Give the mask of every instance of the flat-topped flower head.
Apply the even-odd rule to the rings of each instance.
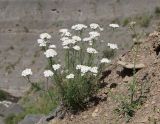
[[[65,41],[69,39],[69,37],[62,37],[60,40],[64,42]]]
[[[86,37],[82,40],[85,42],[93,41],[92,40],[92,38],[90,37]]]
[[[50,45],[49,46],[50,49],[55,49],[56,47],[56,45],[52,45],[54,44]]]
[[[94,54],[98,53],[96,49],[90,47],[88,48],[87,49],[88,54],[89,53],[93,53]]]
[[[47,42],[42,39],[38,39],[37,42],[38,43],[40,47],[45,47],[47,43]]]
[[[67,75],[66,78],[68,79],[72,79],[76,76],[75,75],[71,73],[72,74]]]
[[[95,30],[99,28],[101,32],[102,30],[103,32],[103,28],[101,28],[98,24],[94,23],[91,23],[90,26],[91,29]]]
[[[91,31],[93,32],[89,32],[90,38],[92,39],[96,38],[100,36],[100,33],[95,31]]]
[[[108,43],[108,46],[112,49],[118,49],[118,45],[116,44]]]
[[[91,67],[90,70],[92,73],[97,74],[98,72],[98,67]]]
[[[112,61],[107,58],[102,58],[100,62],[103,63],[110,63]]]
[[[60,29],[59,31],[61,34],[61,36],[67,36],[67,37],[71,36],[71,34],[68,29]]]
[[[60,64],[55,64],[53,65],[52,66],[52,67],[55,71],[59,69],[61,66]]]
[[[70,28],[77,31],[80,31],[87,28],[87,26],[83,24],[77,24],[75,25],[74,25]]]
[[[25,68],[27,69],[23,70],[21,75],[24,77],[29,76],[33,74],[31,69],[29,68]]]
[[[76,41],[81,41],[81,38],[78,36],[72,36],[72,39]]]
[[[62,44],[62,46],[65,46],[70,44],[74,44],[78,41],[68,38],[70,37],[63,37],[59,40],[63,41]]]
[[[73,46],[73,49],[79,51],[80,50],[80,46],[76,45],[77,46]]]
[[[119,25],[117,24],[109,24],[109,27],[114,28],[119,28]]]
[[[66,46],[70,44],[75,44],[76,42],[77,41],[70,39],[66,39],[68,40],[63,41],[62,46]]]
[[[58,54],[57,53],[56,51],[52,49],[48,49],[48,51],[47,49],[45,53],[44,51],[44,53],[46,57],[47,58],[54,57]]]
[[[44,77],[49,78],[47,77],[52,77],[54,73],[50,70],[45,70],[44,73]]]
[[[84,74],[90,71],[91,67],[83,65],[78,65],[77,64],[76,69],[81,71],[82,74]]]
[[[40,35],[41,40],[42,39],[46,39],[47,40],[51,39],[51,35],[47,33],[43,33],[41,34]]]
[[[71,49],[67,46],[63,46],[63,49]]]

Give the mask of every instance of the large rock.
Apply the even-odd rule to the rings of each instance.
[[[145,67],[146,66],[142,63],[136,64],[134,66],[134,64],[122,61],[119,61],[116,63],[124,67],[124,68],[131,69],[135,69],[133,68],[137,69],[141,69]]]
[[[22,121],[17,124],[37,124],[40,120],[43,116],[44,118],[44,115],[27,115]]]
[[[0,124],[5,124],[3,121],[3,119],[0,115]]]
[[[16,115],[17,115],[24,111],[25,110],[21,107],[23,106],[18,105],[20,104],[13,103],[12,104],[8,106],[8,107],[2,104],[0,104],[0,115],[5,118],[13,114]]]

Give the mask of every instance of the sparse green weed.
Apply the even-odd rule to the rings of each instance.
[[[131,82],[129,82],[128,87],[127,95],[124,95],[124,94],[118,97],[116,97],[117,101],[119,101],[120,104],[119,105],[116,109],[115,111],[120,114],[124,116],[126,118],[126,122],[130,122],[128,121],[133,117],[136,110],[143,104],[147,97],[146,93],[148,93],[150,88],[149,81],[147,79],[147,74],[144,80],[147,82],[143,82],[139,87],[139,85],[136,78],[136,68],[135,68],[137,61],[137,57],[140,44],[139,39],[139,35],[137,35],[138,33],[136,32],[135,25],[136,24],[135,22],[131,22],[130,24],[130,28],[133,32],[135,36],[134,39],[134,45],[132,49],[134,57],[133,58],[133,62],[134,66],[133,71],[133,78]],[[137,92],[140,91],[140,93]]]

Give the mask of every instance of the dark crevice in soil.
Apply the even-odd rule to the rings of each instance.
[[[110,89],[115,88],[116,88],[118,84],[114,83],[113,82],[110,86]]]
[[[160,45],[158,45],[155,49],[156,55],[158,56],[160,52]]]
[[[110,75],[112,71],[111,70],[107,70],[103,72],[102,73],[102,78],[101,76],[100,80],[106,79],[105,78]]]
[[[2,90],[0,90],[0,101],[1,101],[5,100],[10,101],[15,103],[19,101],[20,97],[17,97],[13,96],[10,94]]]
[[[130,77],[134,76],[133,75],[133,69],[123,68],[123,70],[121,71],[117,71],[117,74],[123,78],[127,76]],[[136,69],[136,71],[135,69],[136,73],[141,69]]]

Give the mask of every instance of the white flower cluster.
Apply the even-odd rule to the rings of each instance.
[[[55,49],[56,47],[56,45],[52,45],[54,44],[50,45],[49,46],[50,49]]]
[[[72,40],[74,40],[78,42],[79,41],[81,41],[81,38],[78,36],[72,36]]]
[[[108,46],[112,49],[118,49],[118,48],[117,44],[108,43]]]
[[[87,28],[87,26],[83,24],[77,24],[75,25],[74,25],[70,28],[74,30],[80,31]]]
[[[93,53],[94,54],[98,53],[96,49],[89,47],[88,49],[87,47],[87,52],[91,54]]]
[[[89,37],[86,37],[82,39],[82,38],[76,35],[71,36],[73,35],[69,32],[69,30],[65,28],[64,29],[60,29],[59,31],[61,34],[62,38],[60,39],[62,42],[63,49],[68,49],[73,48],[75,50],[79,51],[81,48],[77,45],[80,41],[88,42],[89,45],[92,45],[95,38],[96,40],[100,35],[100,33],[96,31],[96,29],[100,29],[101,32],[104,29],[102,28],[98,25],[99,24],[93,23],[91,25],[90,23],[90,28],[94,30],[90,32],[89,33]],[[75,24],[77,25],[73,25],[71,28],[72,30],[81,31],[87,28],[87,26],[83,24]],[[84,42],[80,42],[82,43]]]
[[[114,28],[119,28],[119,25],[117,24],[109,24],[109,27]]]
[[[99,25],[95,23],[91,23],[90,26],[91,29],[95,30],[99,28],[100,30],[101,31],[105,30],[99,26]]]
[[[91,67],[90,70],[92,73],[97,74],[98,72],[98,67]]]
[[[44,73],[44,77],[49,78],[47,77],[52,77],[54,73],[50,70],[45,70]]]
[[[82,75],[83,75],[88,72],[93,72],[91,73],[97,74],[98,72],[98,67],[91,67],[83,65],[78,65],[77,64],[76,69],[81,71]]]
[[[60,39],[62,40],[60,41],[63,41],[62,46],[67,46],[71,44],[75,44],[77,41],[69,38],[68,37],[64,37]]]
[[[72,49],[79,51],[80,50],[80,46],[76,45],[72,47],[74,48]]]
[[[45,47],[47,43],[47,42],[42,39],[38,39],[37,42],[38,43],[40,47]]]
[[[33,74],[31,69],[29,68],[25,68],[27,69],[23,70],[21,75],[24,77],[29,76]]]
[[[44,40],[46,39],[47,40],[51,39],[51,35],[47,33],[42,33],[41,35],[40,33],[40,38]]]
[[[41,34],[40,35],[40,39],[37,40],[38,43],[40,47],[45,47],[47,44],[49,39],[50,40],[51,39],[51,35],[47,33],[43,33]]]
[[[63,49],[69,49],[69,47],[68,46],[64,46]]]
[[[47,49],[45,53],[44,51],[44,53],[46,57],[47,58],[51,58],[56,56],[57,54],[57,52],[56,51],[52,49],[48,49],[48,51]]]
[[[62,34],[60,35],[63,36],[67,37],[71,36],[71,33],[67,30],[69,29],[61,29],[58,31]]]
[[[107,58],[102,58],[101,61],[101,63],[110,63],[112,61]]]
[[[95,31],[91,31],[93,32],[89,32],[89,34],[91,39],[94,39],[100,36],[100,33]]]
[[[71,73],[72,74],[67,75],[66,78],[68,79],[72,79],[76,76],[75,75]]]
[[[61,66],[60,64],[55,64],[53,65],[52,66],[52,67],[55,71],[59,69]]]
[[[86,37],[82,40],[85,42],[89,42],[92,41],[92,38],[90,37]]]

